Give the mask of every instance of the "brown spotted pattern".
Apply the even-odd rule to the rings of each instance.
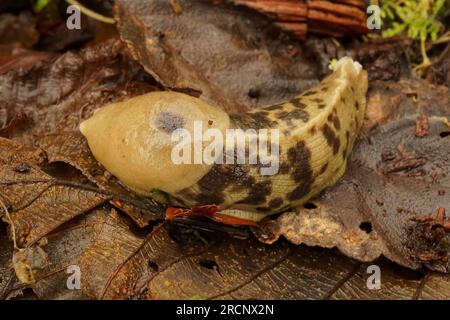
[[[215,164],[208,174],[191,187],[181,191],[176,195],[182,202],[190,205],[207,204],[217,204],[225,213],[229,210],[241,210],[252,213],[247,218],[258,221],[265,216],[285,210],[290,207],[303,204],[325,188],[335,183],[344,173],[347,160],[362,124],[366,105],[367,76],[364,70],[358,77],[347,70],[339,70],[323,80],[321,84],[286,102],[258,109],[247,113],[230,115],[231,128],[252,129],[264,129],[271,128],[280,130],[280,157],[278,174],[271,176],[262,176],[259,171],[260,165],[243,164],[239,165]]]

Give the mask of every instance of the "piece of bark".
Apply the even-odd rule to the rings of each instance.
[[[366,24],[365,4],[364,1],[358,0],[329,1],[319,0],[280,0],[276,1],[272,0],[234,0],[235,5],[243,5],[260,12],[270,17],[274,22],[278,26],[283,30],[291,32],[297,38],[304,39],[308,33],[313,33],[339,37],[350,35],[355,35],[366,34],[368,31]]]

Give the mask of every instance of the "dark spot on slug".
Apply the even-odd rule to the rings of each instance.
[[[230,114],[230,118],[232,125],[236,128],[240,128],[244,130],[251,129],[255,129],[255,130],[275,127],[277,123],[272,121],[268,116],[268,112],[258,111],[260,112],[241,114]]]
[[[319,98],[313,98],[315,99],[312,99],[310,100],[316,103],[319,104],[324,102],[323,99]]]
[[[289,162],[292,166],[291,176],[298,184],[296,188],[292,192],[288,193],[288,199],[292,201],[301,199],[305,196],[311,191],[311,187],[313,182],[313,172],[311,166],[311,151],[306,145],[304,141],[300,141],[293,147],[288,150],[287,154]]]
[[[280,197],[278,197],[273,199],[268,203],[270,204],[268,204],[271,209],[275,209],[280,207],[283,203],[283,199]]]
[[[265,117],[269,115],[269,112],[267,111],[262,110],[254,113],[257,117]]]
[[[337,154],[339,150],[340,146],[340,142],[338,138],[328,124],[325,124],[322,129],[322,132],[327,141],[328,145],[333,149],[333,154]]]
[[[310,129],[310,134],[314,135],[315,134],[317,130],[315,126],[312,126]]]
[[[339,117],[335,114],[333,114],[328,117],[329,120],[331,116],[331,120],[336,130],[340,130],[340,122]]]
[[[288,174],[290,170],[291,167],[289,163],[284,162],[282,163],[281,164],[279,168],[279,173],[282,174]]]
[[[275,117],[282,120],[286,120],[287,116],[288,116],[288,112],[283,110],[284,111],[280,111],[276,113],[275,112]]]
[[[298,110],[294,110],[288,113],[287,116],[289,118],[297,119],[301,119],[305,123],[309,121],[310,116],[308,112],[302,109],[296,109]]]
[[[177,129],[184,128],[182,127],[186,124],[185,123],[184,119],[180,116],[167,112],[163,112],[158,115],[158,116],[156,120],[156,126],[159,130],[168,134],[170,134]]]
[[[319,175],[321,175],[325,173],[328,167],[328,163],[325,163],[321,168],[319,172]]]
[[[310,91],[307,91],[301,95],[305,96],[310,96],[316,94],[317,92],[313,90],[308,90]]]
[[[346,98],[343,96],[341,96],[341,102],[344,104],[346,104]]]
[[[311,190],[311,186],[308,183],[304,182],[306,183],[301,183],[291,192],[288,195],[289,200],[292,201],[299,200],[306,196],[310,191]]]
[[[279,211],[280,205],[281,207],[284,203],[283,199],[281,197],[277,197],[269,201],[268,206],[264,207],[257,207],[256,210],[262,212],[270,212],[274,213]]]
[[[322,92],[326,92],[328,89],[328,87],[327,86],[323,86],[321,89]]]
[[[359,102],[357,101],[355,101],[355,107],[358,111],[359,109]]]
[[[295,98],[289,101],[289,102],[293,104],[294,106],[294,107],[298,108],[302,108],[303,109],[307,107],[307,105],[306,104],[302,102],[301,98]]]
[[[263,110],[273,111],[276,110],[280,110],[284,108],[284,105],[282,104],[278,104],[274,105],[263,108]]]
[[[258,182],[253,185],[249,190],[249,193],[247,197],[236,203],[249,204],[255,205],[264,203],[266,201],[266,197],[271,194],[272,190],[272,181],[268,180],[260,182]]]
[[[247,166],[238,164],[215,164],[211,169],[198,183],[199,193],[195,193],[194,198],[198,205],[217,204],[223,203],[225,199],[225,195],[224,193],[225,189],[231,185],[240,190],[244,190],[254,184],[254,178],[249,174],[249,170]],[[186,198],[188,196],[189,188],[188,188],[179,192]]]
[[[320,103],[319,105],[318,103],[318,108],[321,109],[325,108],[326,106],[326,104],[324,103]]]
[[[218,204],[223,203],[225,199],[224,200],[224,196],[223,192],[219,192],[221,193],[200,193],[196,195],[195,200],[195,201],[199,203],[199,205]]]

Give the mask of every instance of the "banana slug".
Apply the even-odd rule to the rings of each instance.
[[[358,63],[347,57],[339,60],[335,71],[316,86],[286,102],[241,113],[229,114],[198,99],[181,93],[171,92],[153,92],[132,98],[126,101],[108,105],[98,109],[92,117],[81,123],[80,130],[85,137],[95,158],[124,184],[139,194],[152,196],[152,190],[160,190],[167,194],[176,206],[191,207],[215,204],[221,214],[250,221],[258,221],[266,216],[303,204],[326,188],[336,183],[345,172],[347,161],[363,123],[366,104],[366,94],[368,85],[367,74]],[[181,129],[188,133],[195,133],[195,123],[200,124],[204,131],[213,128],[225,136],[228,129],[271,129],[278,129],[279,135],[276,146],[278,150],[278,172],[273,175],[261,175],[261,165],[246,163],[173,163],[173,150],[179,144],[171,138],[174,131]],[[191,144],[207,148],[208,143],[195,137]]]

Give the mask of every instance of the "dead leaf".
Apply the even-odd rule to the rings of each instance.
[[[179,15],[173,11],[169,0],[162,0],[147,2],[139,0],[116,1],[115,14],[121,39],[126,43],[132,54],[157,81],[169,88],[196,93],[204,100],[234,112],[262,105],[269,105],[294,96],[317,82],[315,63],[308,61],[306,54],[299,44],[290,41],[272,26],[270,21],[253,12],[241,10],[234,7],[221,7],[208,2],[177,0],[183,10]],[[299,52],[295,58],[290,53],[294,48]]]
[[[138,236],[126,221],[115,212],[101,209],[94,211],[84,217],[79,217],[48,236],[48,242],[39,248],[47,253],[49,261],[42,261],[42,266],[36,266],[36,282],[30,286],[38,296],[54,299],[123,299],[136,298],[159,299],[189,299],[195,297],[206,299],[376,299],[396,298],[409,299],[426,295],[426,281],[434,278],[400,268],[385,260],[375,261],[382,271],[381,290],[372,290],[367,287],[367,266],[347,258],[334,251],[293,245],[284,241],[268,246],[253,240],[247,241],[213,238],[206,244],[194,238],[182,243],[173,241],[164,227],[159,226],[145,236]],[[79,290],[67,289],[68,266],[77,266],[81,272],[81,286]],[[3,295],[16,296],[24,287],[15,281]],[[440,297],[449,297],[447,290],[440,292]]]
[[[442,116],[450,115],[448,89],[418,81],[372,81],[368,114],[363,137],[355,151],[353,161],[343,182],[297,213],[284,214],[272,223],[271,242],[283,235],[293,242],[339,248],[346,255],[381,266],[381,290],[369,290],[367,264],[346,257],[337,251],[292,244],[282,239],[268,246],[252,238],[244,240],[231,239],[220,233],[203,233],[200,223],[194,228],[180,227],[177,221],[156,226],[148,222],[165,211],[158,204],[129,192],[98,165],[77,130],[78,124],[101,105],[153,90],[155,83],[129,55],[123,44],[114,38],[85,48],[78,53],[50,54],[27,51],[0,61],[0,135],[14,140],[0,139],[0,196],[10,212],[22,251],[13,252],[12,240],[5,223],[0,222],[0,296],[4,298],[89,299],[183,299],[198,297],[209,299],[329,299],[450,298],[449,276],[407,270],[382,258],[372,261],[381,254],[413,269],[427,264],[431,269],[449,271],[443,234],[430,237],[428,218],[433,219],[437,208],[448,208],[449,181],[448,134]],[[316,46],[292,43],[269,25],[269,21],[255,14],[204,2],[177,1],[183,11],[174,14],[168,0],[147,2],[148,11],[135,9],[139,0],[119,1],[116,11],[121,35],[135,58],[166,87],[200,93],[203,98],[234,111],[273,103],[293,95],[316,82],[325,72],[330,57],[337,56],[339,50],[327,40],[314,39]],[[385,67],[398,60],[397,55],[380,55],[369,48],[364,55],[375,79],[398,80],[403,70]],[[423,112],[429,115],[429,135],[420,139],[415,136],[416,117]],[[81,273],[81,289],[73,290],[68,287],[71,267],[78,267]],[[34,281],[28,281],[29,270]],[[6,223],[10,222],[0,210]]]
[[[4,56],[8,55],[17,49],[30,49],[39,39],[39,34],[36,29],[36,18],[29,12],[25,11],[17,15],[15,15],[8,13],[4,13],[0,14],[0,62]]]
[[[31,159],[37,151],[30,150],[27,157],[24,153],[21,162],[11,161],[11,157],[18,155],[14,151],[17,144],[10,142],[10,148],[7,140],[0,138],[0,148],[3,159],[9,156],[10,161],[2,163],[0,170],[0,197],[8,210],[15,228],[17,242],[20,246],[33,244],[54,229],[65,222],[98,206],[110,199],[109,195],[103,194],[89,186],[78,185],[69,181],[60,181],[42,171],[38,166],[27,163],[27,159]],[[6,216],[3,216],[5,212],[1,209],[2,216],[5,222],[10,223]]]
[[[42,58],[40,63],[27,65],[26,69],[17,69],[17,63],[0,66],[3,70],[0,76],[0,114],[6,114],[5,121],[1,124],[5,126],[12,121],[20,114],[26,124],[18,130],[8,130],[6,137],[15,139],[29,145],[34,145],[36,136],[45,135],[78,130],[79,122],[90,116],[95,109],[111,101],[118,100],[130,95],[151,91],[151,86],[144,82],[139,80],[140,68],[137,64],[127,57],[122,45],[117,39],[111,38],[83,50],[78,54],[70,52],[48,59],[48,55]],[[28,56],[36,63],[36,53],[30,52],[20,58],[22,64]]]

